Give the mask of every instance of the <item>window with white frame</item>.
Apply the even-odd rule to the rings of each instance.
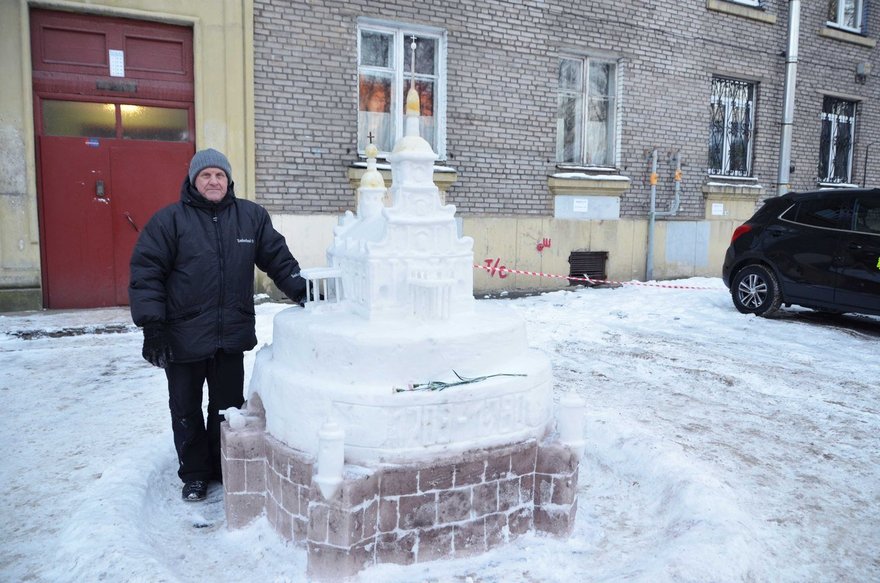
[[[820,149],[818,171],[818,181],[824,183],[850,183],[851,179],[856,103],[849,101],[829,96],[825,96],[823,100],[823,108],[821,116],[821,128]]]
[[[614,166],[616,158],[615,146],[616,140],[616,104],[617,68],[615,62],[585,57],[563,56],[560,60],[558,79],[558,100],[556,137],[557,163],[590,166]]]
[[[717,77],[712,79],[710,106],[710,127],[708,172],[713,175],[737,177],[750,177],[752,172],[752,159],[755,87],[753,83],[727,78]]]
[[[445,62],[445,32],[439,29],[384,23],[360,22],[358,35],[358,150],[362,155],[369,142],[376,144],[383,158],[390,153],[396,141],[403,135],[405,96],[413,79],[420,98],[420,134],[441,157],[445,157],[444,130]],[[411,44],[415,42],[415,64],[413,68]]]
[[[828,10],[828,24],[834,26],[855,32],[861,32],[863,8],[863,0],[830,0]]]

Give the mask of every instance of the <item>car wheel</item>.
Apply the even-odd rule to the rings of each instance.
[[[781,305],[781,296],[779,286],[776,278],[772,271],[763,265],[750,265],[739,271],[734,277],[730,288],[733,302],[738,311],[742,313],[768,317],[777,312]]]

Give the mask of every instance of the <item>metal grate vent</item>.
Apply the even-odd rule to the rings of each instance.
[[[576,277],[583,278],[585,275],[591,279],[597,279],[602,280],[607,279],[606,264],[608,257],[608,251],[575,251],[570,254],[568,261],[570,265],[570,270],[569,277]],[[570,280],[570,285],[583,284],[584,282]]]

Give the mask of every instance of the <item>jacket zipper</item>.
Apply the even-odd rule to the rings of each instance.
[[[223,308],[225,304],[224,258],[222,240],[218,218],[216,209],[213,209],[213,214],[212,218],[215,228],[215,233],[217,241],[219,272],[219,283],[220,287],[219,294],[219,303],[217,315],[217,327],[218,331],[217,340],[217,349],[222,348],[223,322]]]

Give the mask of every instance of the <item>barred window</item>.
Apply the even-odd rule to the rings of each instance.
[[[828,183],[850,183],[851,177],[856,103],[828,96],[823,98],[823,108],[821,116],[821,131],[818,176],[819,182]]]
[[[752,172],[752,145],[754,118],[754,106],[755,84],[732,79],[716,77],[712,81],[710,108],[710,126],[708,168],[710,174],[724,176],[749,177]]]
[[[358,89],[358,151],[362,154],[371,141],[375,143],[383,157],[390,153],[394,144],[403,134],[405,97],[413,77],[420,97],[420,135],[431,144],[435,152],[444,157],[443,128],[445,122],[441,96],[445,94],[445,33],[440,30],[411,26],[382,23],[362,22],[359,26],[358,49],[359,60],[358,65],[359,84]],[[416,42],[415,67],[411,65],[412,56],[411,43]]]
[[[828,8],[828,24],[856,32],[861,32],[863,8],[863,0],[830,0]]]
[[[591,166],[613,166],[615,162],[616,118],[616,63],[577,57],[563,57],[560,61],[558,76],[558,97],[556,138],[557,162],[571,164]]]

